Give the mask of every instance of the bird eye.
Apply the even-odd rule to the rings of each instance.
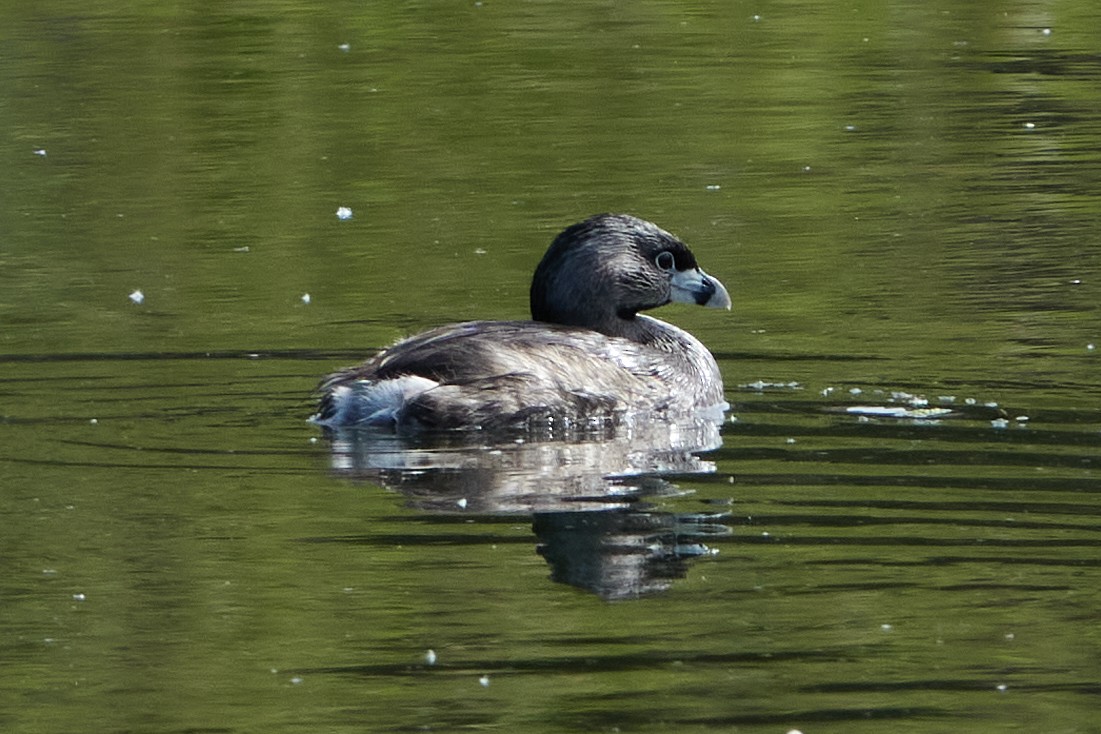
[[[669,271],[674,268],[675,262],[674,256],[668,251],[662,251],[655,256],[655,263],[660,270]]]

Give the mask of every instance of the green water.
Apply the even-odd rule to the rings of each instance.
[[[268,1],[214,4],[13,2],[0,9],[0,167],[0,728],[7,732],[639,731],[644,732],[1099,732],[1101,576],[1101,251],[1096,230],[1101,219],[1101,10],[1092,3],[535,2],[311,3]],[[666,466],[662,482],[605,478],[640,457],[615,441],[572,445],[340,446],[306,423],[317,378],[409,333],[453,320],[525,317],[529,274],[556,231],[604,210],[635,212],[680,235],[735,299],[732,314],[673,306],[660,314],[695,333],[717,353],[734,419],[696,465]],[[938,419],[869,417],[868,408],[912,408],[913,395],[954,412]],[[607,490],[582,508],[560,499],[566,485]]]

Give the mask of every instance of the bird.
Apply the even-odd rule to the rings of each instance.
[[[700,341],[685,330],[640,312],[677,302],[730,310],[731,298],[722,283],[702,270],[690,249],[675,236],[648,221],[629,214],[604,213],[569,226],[556,236],[535,270],[530,289],[531,320],[471,321],[442,326],[394,343],[360,365],[328,374],[316,389],[321,398],[311,421],[326,428],[371,427],[399,432],[494,430],[545,427],[572,429],[675,416],[726,409],[721,375],[714,357]]]

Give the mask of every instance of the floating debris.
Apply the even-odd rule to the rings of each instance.
[[[866,417],[876,417],[902,419],[910,419],[929,420],[951,415],[953,411],[946,408],[910,408],[899,406],[852,406],[845,409],[845,413]]]
[[[48,152],[44,149],[37,149],[33,151],[34,154],[42,157],[46,157]]]
[[[129,300],[133,303],[139,305],[143,303],[145,298],[143,292],[139,289],[135,290],[129,294]]]
[[[336,214],[337,218],[341,220],[347,220],[353,218],[353,212],[351,208],[344,206],[342,206],[337,208]]]
[[[717,184],[711,184],[704,187],[709,191],[716,191],[721,190],[721,186]]]
[[[339,44],[338,49],[343,52],[349,52],[351,47],[349,43],[346,42],[346,43]]]
[[[928,399],[923,396],[913,394],[903,391],[891,391],[889,398],[891,402],[904,402],[914,407],[924,407],[928,405]]]
[[[754,382],[740,385],[741,388],[762,391],[768,389],[802,389],[802,385],[795,381],[784,383],[759,380]]]
[[[1027,122],[1022,126],[1026,129],[1035,129],[1036,125],[1032,122]]]
[[[490,684],[490,679],[488,675],[484,675],[479,678],[479,684],[483,687],[488,687]]]
[[[424,659],[426,664],[431,666],[436,664],[437,660],[437,655],[435,651],[429,648],[425,654]]]
[[[456,501],[457,506],[462,509],[466,508],[468,504],[468,500],[465,498],[461,498]]]
[[[301,296],[301,300],[303,304],[308,305],[311,303],[311,297],[309,293],[306,293]]]

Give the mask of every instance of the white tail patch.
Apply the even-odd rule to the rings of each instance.
[[[419,394],[438,386],[439,382],[416,375],[407,375],[375,382],[361,381],[336,386],[331,392],[332,412],[327,418],[315,419],[316,423],[330,426],[353,425],[376,426],[391,426],[396,423],[407,401]]]

